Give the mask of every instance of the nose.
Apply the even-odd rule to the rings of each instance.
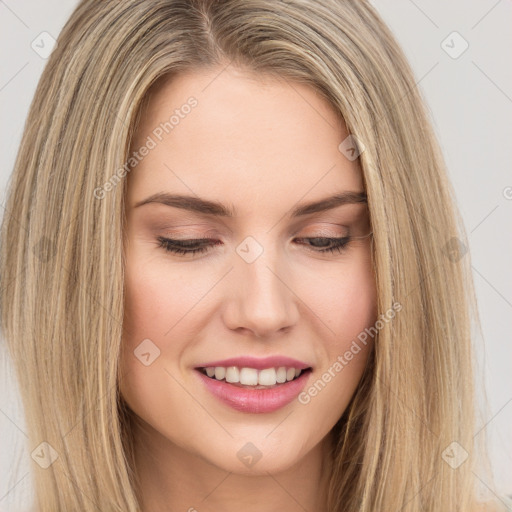
[[[275,253],[265,249],[258,258],[250,263],[236,255],[233,269],[226,284],[227,290],[227,298],[224,310],[224,323],[229,329],[243,333],[247,332],[252,336],[258,338],[270,338],[281,331],[287,330],[297,323],[299,316],[298,297],[294,291],[294,285],[289,267],[283,257],[279,261]]]

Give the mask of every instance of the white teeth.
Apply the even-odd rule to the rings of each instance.
[[[227,368],[225,378],[227,383],[238,383],[239,381],[239,372],[240,374],[238,367],[233,366]]]
[[[223,367],[215,367],[214,371],[215,379],[219,380],[223,380],[225,378],[226,374],[226,369]]]
[[[258,377],[258,381],[259,385],[261,385],[272,386],[276,384],[276,370],[273,368],[268,368],[270,369],[265,369],[260,371]]]
[[[278,383],[282,383],[286,382],[286,379],[287,371],[285,367],[279,367],[276,374],[276,379]]]
[[[258,372],[256,369],[250,368],[241,368],[239,376],[239,380],[240,384],[247,385],[257,385],[258,383]]]
[[[288,367],[269,368],[261,370],[246,367],[240,368],[234,366],[229,367],[208,367],[203,369],[207,376],[220,381],[224,380],[229,383],[239,383],[246,386],[273,386],[293,380],[302,374],[302,370],[292,367]]]

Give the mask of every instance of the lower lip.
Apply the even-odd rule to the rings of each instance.
[[[273,388],[265,389],[253,389],[238,387],[228,383],[210,378],[197,369],[196,371],[206,386],[209,391],[221,401],[231,407],[241,412],[252,413],[269,413],[277,410],[285,406],[294,400],[304,388],[311,372],[310,368],[309,370],[305,371],[297,378],[292,381],[287,382]]]

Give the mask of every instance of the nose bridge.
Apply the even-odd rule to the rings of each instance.
[[[273,332],[289,326],[296,322],[298,313],[294,301],[294,297],[286,280],[290,280],[290,273],[286,271],[286,262],[280,259],[280,251],[270,243],[271,236],[260,237],[261,242],[250,235],[237,246],[234,267],[231,278],[234,289],[231,295],[233,299],[230,305],[230,327],[251,329],[256,335],[267,335]]]

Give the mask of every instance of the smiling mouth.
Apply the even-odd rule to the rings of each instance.
[[[282,386],[297,379],[302,375],[312,371],[311,366],[305,369],[301,369],[290,367],[284,367],[270,368],[259,370],[252,368],[240,368],[232,366],[230,367],[207,367],[197,368],[198,371],[210,379],[232,385],[236,387],[255,390],[262,389],[270,389]]]

